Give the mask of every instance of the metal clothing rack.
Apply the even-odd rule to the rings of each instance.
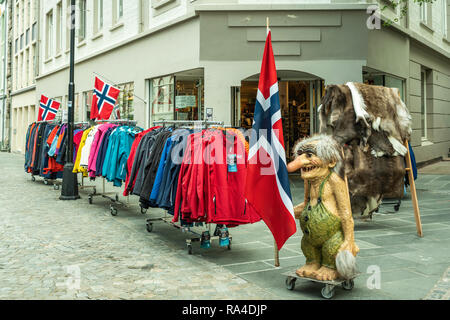
[[[156,218],[150,218],[146,220],[146,227],[148,232],[153,232],[153,222],[157,221],[161,221],[178,229],[185,233],[190,233],[194,235],[194,237],[189,238],[185,239],[188,252],[188,254],[193,254],[192,242],[200,242],[202,235],[197,232],[193,231],[190,226],[183,226],[179,224],[172,222],[172,218],[168,215],[166,210],[164,216]],[[194,128],[207,128],[212,125],[223,126],[224,121],[217,121],[195,120],[168,120],[163,119],[159,120],[154,120],[153,125],[161,124],[164,126],[167,124],[181,125],[179,126],[185,125],[194,124]],[[208,224],[208,229],[210,236],[210,241],[219,240],[220,236],[211,234],[211,224]],[[228,235],[229,243],[227,247],[231,251],[231,246],[232,236]],[[141,213],[145,213],[142,207],[141,208]]]
[[[59,190],[61,183],[60,181],[57,181],[57,179],[52,179],[44,178],[43,182],[44,182],[45,185],[49,185],[51,183],[53,186],[54,190]],[[39,124],[43,123],[52,124],[62,124],[61,121],[57,120],[42,120],[40,121],[36,121],[33,123]],[[31,179],[33,182],[36,181],[35,175],[32,172],[31,174]]]
[[[115,205],[119,205],[125,208],[129,208],[129,195],[125,203],[119,200],[118,192],[105,192],[105,177],[102,177],[102,192],[98,194],[95,186],[85,186],[93,188],[93,192],[88,195],[88,200],[89,204],[93,204],[93,196],[100,196],[110,200],[110,211],[111,215],[115,216],[119,213]],[[99,124],[104,123],[110,123],[128,125],[136,125],[137,121],[136,120],[120,119],[116,119],[114,120],[96,120],[95,122]],[[112,197],[108,195],[115,195]]]

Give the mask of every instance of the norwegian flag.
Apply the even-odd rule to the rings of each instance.
[[[278,250],[280,250],[288,238],[296,232],[296,224],[292,202],[285,155],[277,77],[274,57],[271,42],[271,35],[270,30],[267,35],[262,63],[256,100],[248,160],[248,166],[245,195],[247,199],[264,221],[271,231],[277,244]]]
[[[53,120],[55,117],[58,110],[60,106],[60,103],[43,95],[41,95],[40,103],[39,107],[38,116],[38,121],[46,121]]]
[[[91,108],[90,119],[108,120],[115,105],[120,91],[121,90],[108,84],[101,80],[97,77],[95,77],[95,86],[93,94],[93,98]]]

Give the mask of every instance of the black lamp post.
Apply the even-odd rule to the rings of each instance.
[[[75,34],[75,0],[71,0],[71,10],[70,33],[70,73],[68,97],[68,131],[67,140],[68,138],[66,157],[66,162],[64,166],[62,186],[60,200],[75,200],[80,198],[78,191],[77,174],[73,172],[74,165],[73,162],[73,136],[74,114],[73,104],[74,100],[74,68]]]

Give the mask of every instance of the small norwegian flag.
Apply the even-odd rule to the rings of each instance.
[[[91,119],[108,120],[114,107],[116,104],[117,98],[121,90],[108,84],[96,77],[95,80],[95,86],[94,90],[90,117]]]
[[[38,116],[38,121],[46,121],[53,120],[55,117],[58,110],[60,106],[60,102],[58,102],[43,95],[41,95],[40,103],[39,107]]]

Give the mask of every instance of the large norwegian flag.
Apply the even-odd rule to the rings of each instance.
[[[108,120],[116,103],[120,91],[121,90],[108,84],[97,77],[95,77],[95,86],[93,94],[93,98],[91,108],[90,119]]]
[[[58,102],[43,95],[41,95],[38,114],[38,121],[46,121],[53,120],[55,117],[58,110],[60,106],[60,102]]]
[[[246,198],[255,209],[270,229],[277,244],[278,250],[280,250],[288,238],[296,232],[296,224],[292,202],[286,163],[282,125],[276,69],[271,40],[271,34],[269,30],[266,40],[260,75],[254,114],[253,128],[250,140],[249,161],[246,183]]]

